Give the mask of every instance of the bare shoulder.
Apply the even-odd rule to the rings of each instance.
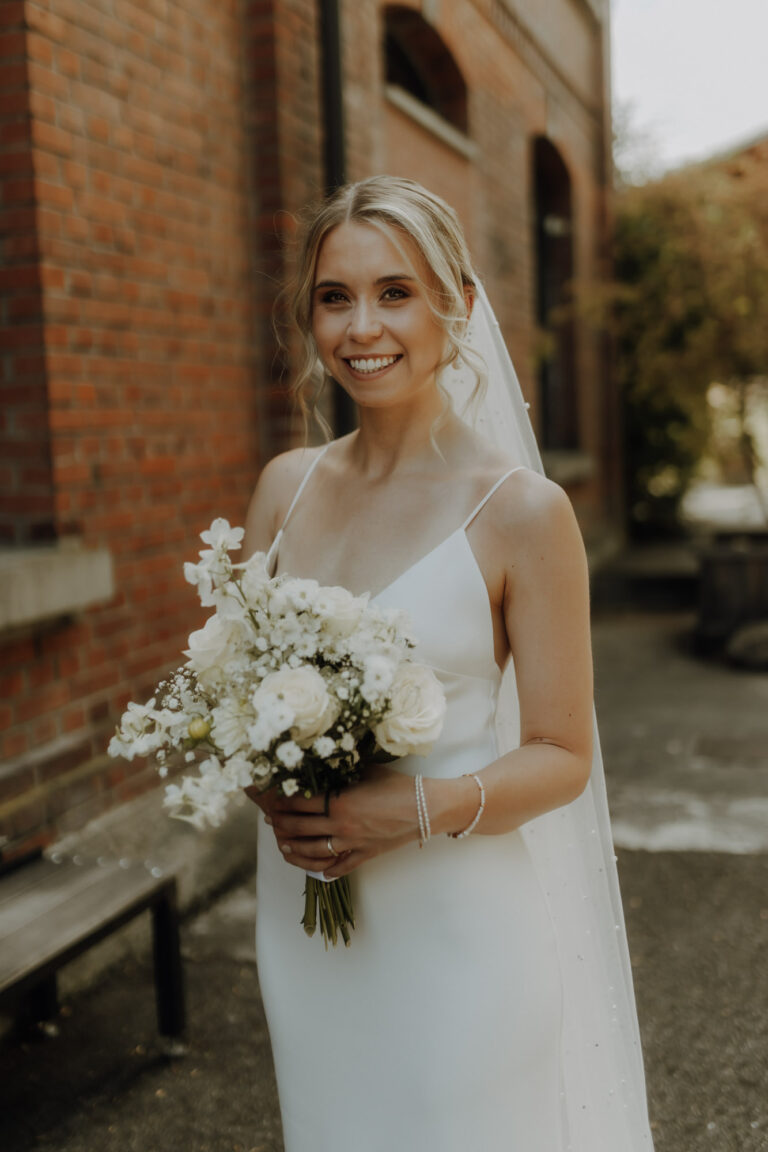
[[[288,450],[271,458],[262,470],[250,500],[246,516],[244,548],[244,556],[248,556],[255,551],[266,551],[280,526],[306,472],[323,449],[319,447],[308,447]]]
[[[498,540],[508,547],[513,545],[518,555],[535,551],[537,555],[552,557],[557,554],[583,555],[583,544],[579,527],[570,499],[560,486],[539,473],[527,468],[522,468],[509,477],[501,487],[493,504],[494,529]]]

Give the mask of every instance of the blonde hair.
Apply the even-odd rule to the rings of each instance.
[[[433,283],[422,282],[430,308],[447,335],[447,354],[438,369],[461,358],[475,373],[477,380],[472,401],[485,384],[485,362],[467,343],[467,291],[471,294],[476,282],[462,228],[455,211],[438,196],[413,180],[381,175],[341,187],[325,201],[306,212],[294,274],[281,295],[292,328],[300,336],[300,362],[292,388],[307,426],[310,415],[317,419],[327,439],[332,432],[316,406],[329,377],[320,361],[312,330],[312,302],[318,256],[322,244],[332,229],[346,222],[367,223],[381,229],[406,257],[402,242],[403,236],[413,243],[430,271]],[[448,393],[441,387],[444,403],[438,424],[451,408]],[[287,344],[277,330],[283,348]]]

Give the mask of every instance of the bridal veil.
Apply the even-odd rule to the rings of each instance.
[[[647,1112],[645,1082],[633,985],[608,809],[603,766],[596,725],[591,780],[578,800],[527,823],[522,830],[548,902],[557,937],[563,988],[562,1078],[561,1097],[569,1152],[650,1152],[653,1146]],[[542,463],[514,367],[482,284],[478,284],[466,342],[484,361],[488,377],[484,393],[472,401],[477,377],[473,368],[460,359],[442,371],[440,384],[450,396],[456,412],[516,463],[543,473]],[[519,745],[519,712],[512,659],[502,681],[497,714],[497,735],[501,754]]]

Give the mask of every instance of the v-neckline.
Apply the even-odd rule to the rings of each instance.
[[[354,596],[368,596],[370,600],[377,600],[388,592],[413,571],[459,535],[463,535],[474,566],[486,589],[485,578],[466,534],[466,530],[490,498],[507,478],[524,466],[519,465],[506,471],[490,488],[464,521],[455,529],[375,593],[370,590],[355,593],[345,585],[341,585]],[[316,465],[331,445],[327,444],[322,450],[309,467],[297,490],[279,529],[267,553],[268,570],[278,561],[280,544],[284,535],[284,529],[298,500]]]
[[[454,531],[444,538],[405,569],[386,585],[377,592],[368,592],[370,600],[376,600],[388,592],[408,575],[456,537],[460,534],[464,535],[466,540],[466,530],[463,526],[459,526]],[[467,538],[467,545],[472,549]],[[365,592],[358,595],[365,595]]]
[[[355,592],[344,584],[335,585],[343,588],[355,597],[368,596],[371,601],[377,600],[405,578],[409,573],[413,571],[460,534],[463,534],[477,566],[480,572],[479,566],[466,536],[466,529],[464,525],[460,525],[396,576],[388,583],[375,593],[370,590]],[[274,558],[275,562],[279,559],[279,544],[283,534],[281,528],[275,539],[278,544],[278,548]],[[292,575],[286,572],[274,572],[272,576],[285,575]],[[303,577],[318,581],[316,577]],[[324,580],[323,586],[329,586]]]

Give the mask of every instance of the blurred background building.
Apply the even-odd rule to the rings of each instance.
[[[290,260],[290,242],[301,207],[337,183],[385,171],[418,179],[456,206],[517,366],[550,474],[567,487],[594,555],[609,550],[621,530],[617,408],[601,337],[568,316],[571,285],[593,286],[607,271],[610,171],[607,4],[600,0],[435,0],[390,5],[371,0],[188,0],[184,5],[158,0],[5,0],[0,33],[0,134],[2,355],[0,445],[0,833],[5,858],[52,841],[155,785],[154,769],[107,760],[105,746],[128,698],[145,699],[200,620],[180,567],[215,514],[240,523],[259,469],[269,456],[302,439],[284,392],[291,364],[277,352],[271,321],[273,302]]]

